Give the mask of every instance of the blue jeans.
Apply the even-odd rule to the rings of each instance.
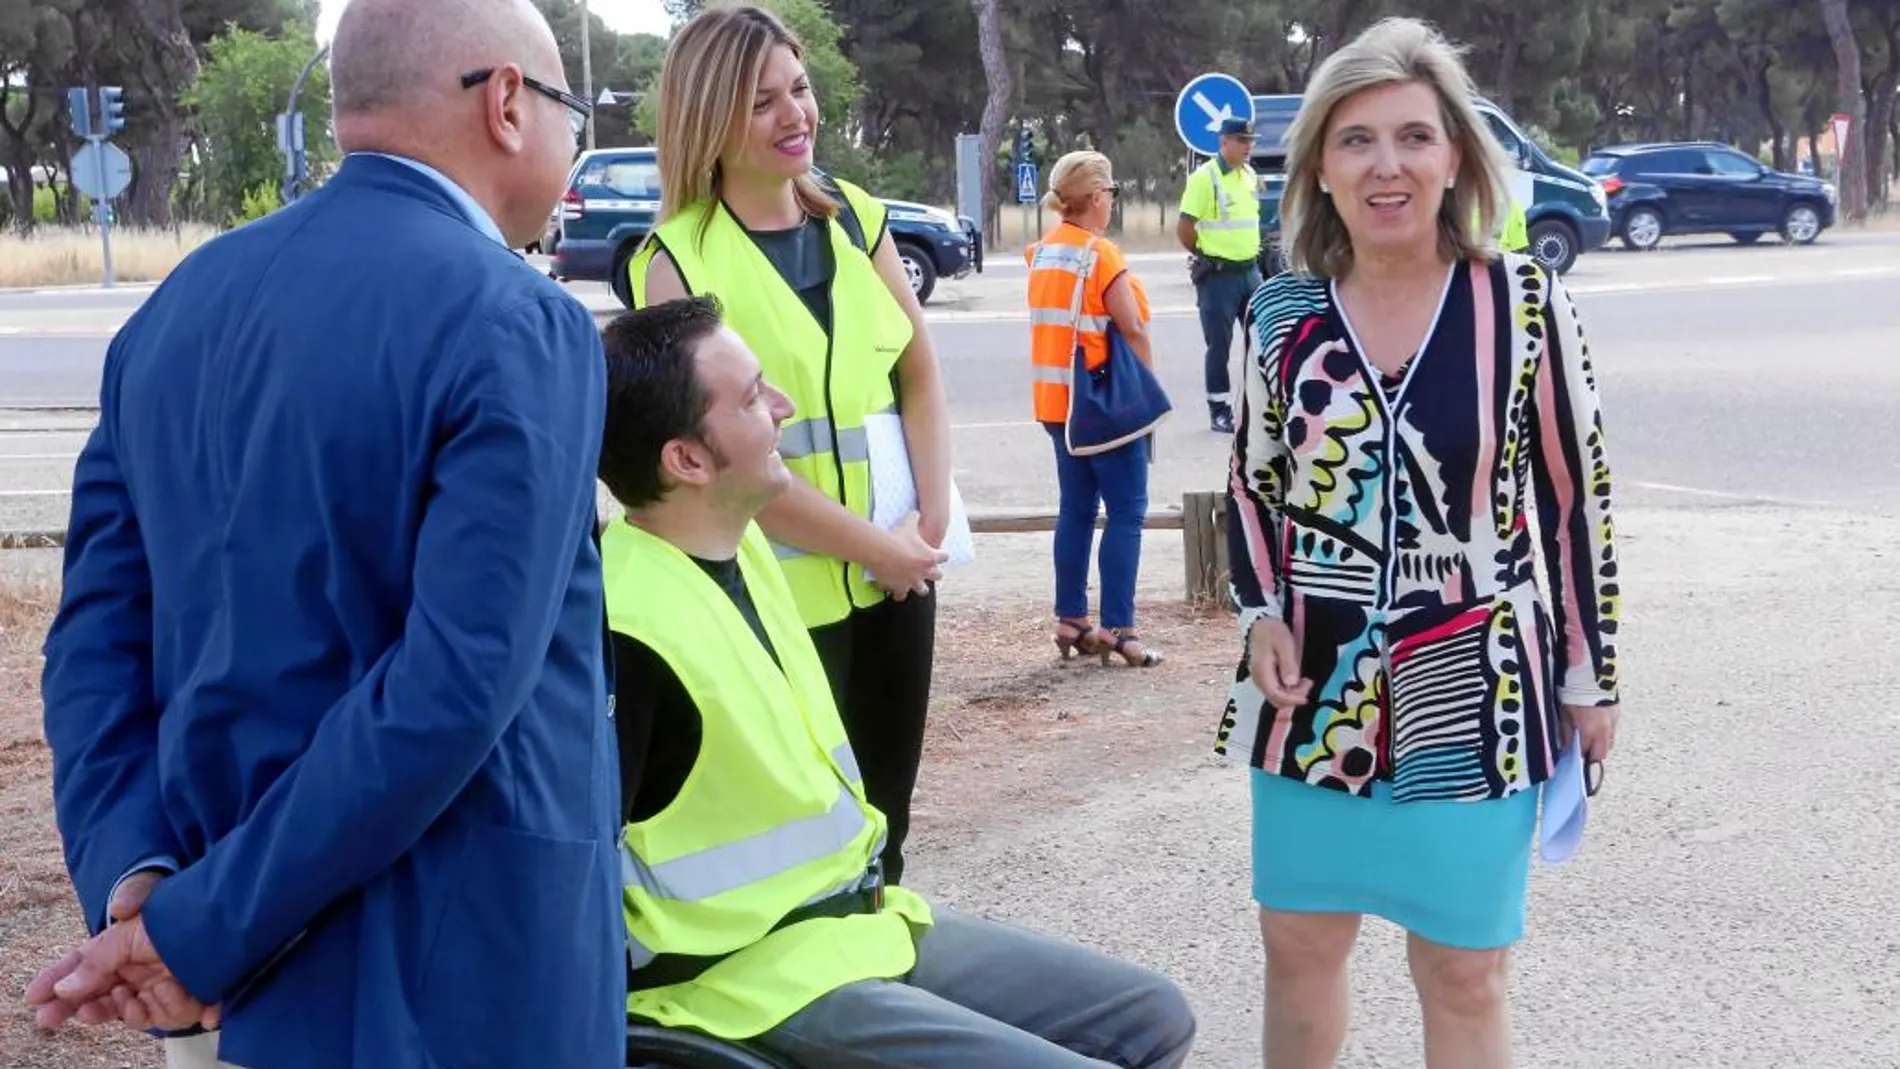
[[[857,982],[827,994],[755,1041],[801,1065],[831,1069],[1123,1069],[1175,1069],[1186,1060],[1197,1027],[1192,1009],[1179,989],[1159,974],[1089,949],[1043,935],[933,906],[936,923],[919,940],[914,971],[898,980]]]
[[[1108,520],[1100,545],[1101,626],[1112,628],[1135,627],[1135,593],[1144,520],[1148,505],[1148,440],[1143,438],[1108,453],[1078,458],[1067,453],[1062,425],[1044,424],[1054,444],[1059,488],[1059,505],[1054,540],[1055,610],[1057,617],[1076,619],[1087,618],[1089,565],[1099,506],[1106,505]]]
[[[1228,369],[1234,328],[1242,319],[1249,298],[1263,282],[1256,266],[1244,272],[1225,272],[1207,275],[1196,287],[1197,306],[1205,344],[1204,369],[1205,388],[1210,401],[1227,402],[1232,388]]]

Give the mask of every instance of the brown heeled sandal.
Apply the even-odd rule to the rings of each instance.
[[[1054,640],[1064,662],[1068,661],[1078,652],[1085,656],[1100,655],[1105,648],[1105,633],[1085,619],[1058,618]]]
[[[1119,655],[1128,666],[1144,668],[1154,667],[1163,663],[1164,655],[1157,650],[1149,649],[1144,645],[1138,632],[1133,629],[1113,629],[1108,632],[1113,640],[1112,644],[1099,649],[1103,665],[1108,665],[1112,656]]]

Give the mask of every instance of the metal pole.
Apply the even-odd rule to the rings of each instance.
[[[595,103],[592,88],[591,72],[590,19],[588,0],[579,0],[581,58],[583,91],[582,96],[591,105]],[[586,148],[591,152],[596,146],[595,119],[590,108],[586,125]]]
[[[307,172],[304,147],[293,138],[291,144],[286,146],[287,158],[286,175],[281,192],[281,202],[288,205],[298,198]],[[286,116],[294,116],[302,86],[315,66],[327,56],[330,46],[326,42],[305,64],[289,93],[285,111]],[[293,117],[286,122],[294,127],[295,121]]]
[[[112,288],[115,284],[110,235],[109,199],[102,196],[93,200],[93,209],[101,230],[103,253],[104,288]],[[90,139],[95,151],[93,155],[96,178],[96,188],[103,193],[106,188],[105,155],[103,149],[103,138],[96,136]]]

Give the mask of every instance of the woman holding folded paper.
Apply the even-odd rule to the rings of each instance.
[[[920,763],[935,643],[935,596],[951,514],[949,420],[938,363],[877,198],[813,169],[820,114],[800,43],[773,14],[752,4],[711,6],[679,30],[669,47],[659,82],[658,123],[662,205],[656,228],[626,268],[636,307],[696,294],[720,297],[725,321],[759,357],[767,380],[792,399],[797,411],[784,426],[778,452],[798,480],[760,515],[826,670],[871,803],[886,815],[885,877],[899,882],[912,793]],[[871,445],[878,420],[900,419],[918,505],[915,514],[886,528],[873,522]]]
[[[1521,935],[1539,798],[1566,750],[1602,761],[1613,745],[1619,704],[1615,649],[1620,591],[1611,517],[1610,478],[1592,362],[1573,303],[1560,282],[1527,257],[1499,252],[1489,239],[1506,204],[1504,156],[1471,104],[1472,86],[1453,49],[1423,23],[1395,18],[1378,24],[1321,64],[1291,131],[1283,223],[1293,271],[1270,280],[1251,298],[1244,398],[1231,461],[1229,538],[1245,648],[1217,748],[1252,765],[1253,880],[1266,950],[1266,1063],[1276,1069],[1332,1066],[1342,1046],[1348,1017],[1346,965],[1363,913],[1406,927],[1430,1069],[1501,1069],[1509,1064],[1506,952]],[[1550,594],[1548,607],[1534,581],[1541,562]]]
[[[1119,191],[1108,159],[1098,152],[1080,151],[1063,156],[1052,170],[1044,205],[1059,214],[1057,225],[1024,252],[1029,265],[1028,294],[1031,311],[1032,386],[1035,417],[1045,426],[1054,446],[1059,488],[1058,518],[1054,534],[1056,644],[1065,659],[1075,652],[1100,656],[1105,665],[1115,655],[1131,666],[1150,667],[1162,662],[1162,654],[1141,640],[1135,621],[1135,590],[1148,497],[1149,438],[1143,433],[1112,449],[1078,452],[1070,438],[1071,392],[1077,348],[1091,371],[1108,363],[1112,329],[1145,365],[1153,367],[1147,296],[1116,244],[1103,236]],[[1087,583],[1098,509],[1105,504],[1108,516],[1100,547],[1101,627],[1089,623]]]

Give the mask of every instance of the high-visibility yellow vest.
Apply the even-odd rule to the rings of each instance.
[[[915,965],[915,932],[933,921],[927,902],[899,887],[886,887],[880,912],[804,920],[773,931],[774,925],[803,904],[864,885],[885,840],[885,818],[867,799],[820,660],[762,531],[751,525],[738,552],[742,575],[778,659],[776,664],[726,592],[680,549],[616,516],[605,529],[601,543],[609,627],[648,646],[673,670],[701,717],[700,751],[678,795],[662,811],[622,829],[623,906],[634,970],[658,953],[724,957],[690,981],[630,992],[628,1011],[667,1026],[692,1028],[730,1039],[756,1037],[832,990],[864,979],[901,977]]]
[[[646,274],[653,255],[663,247],[692,295],[717,294],[727,323],[757,355],[767,380],[790,397],[798,412],[783,428],[779,453],[792,473],[864,519],[873,515],[866,416],[895,411],[892,371],[914,334],[914,326],[863,250],[859,249],[835,218],[829,228],[836,267],[830,289],[833,326],[829,334],[723,204],[716,200],[689,207],[661,224],[628,265],[635,307],[647,306]],[[862,566],[776,543],[774,547],[808,628],[843,620],[853,609],[879,604],[886,595],[865,578]],[[884,205],[849,183],[836,183],[855,210],[870,248],[884,232]]]
[[[1211,200],[1216,209],[1212,218],[1200,213],[1188,213],[1196,216],[1197,250],[1205,256],[1233,261],[1252,260],[1257,256],[1261,246],[1257,177],[1246,164],[1222,172],[1223,162],[1217,158],[1209,160],[1190,174],[1183,198],[1184,206]],[[1202,187],[1210,188],[1211,195],[1197,191]]]
[[[1509,198],[1499,245],[1504,251],[1515,252],[1525,252],[1529,244],[1526,208],[1515,196]]]

